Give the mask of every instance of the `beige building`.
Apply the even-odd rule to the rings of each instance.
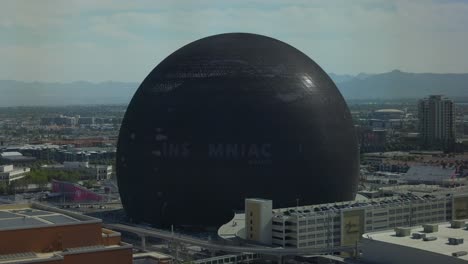
[[[363,233],[391,230],[398,227],[410,227],[453,220],[468,219],[468,194],[451,194],[447,195],[444,193],[440,195],[428,194],[421,196],[410,194],[402,194],[397,197],[381,198],[366,200],[353,201],[275,209],[271,210],[271,201],[260,199],[245,199],[245,239],[281,247],[306,248],[329,248],[345,246],[353,246],[360,241]],[[222,227],[224,233],[235,234],[242,238],[244,226],[233,225],[234,220]]]
[[[66,160],[63,164],[55,165],[44,165],[40,168],[54,170],[63,170],[79,172],[82,176],[88,178],[92,179],[101,180],[110,179],[113,171],[112,166],[108,165],[101,165],[89,164],[89,162],[81,162],[75,161],[71,162]]]
[[[14,165],[1,165],[0,168],[0,181],[3,181],[9,184],[11,182],[23,178],[30,172],[30,168],[27,167],[15,168]]]
[[[271,244],[272,242],[271,230],[272,230],[272,200],[259,199],[253,198],[255,199],[245,199],[245,227],[246,239],[256,241],[265,244]]]
[[[451,206],[453,197],[430,197],[407,196],[392,198],[381,198],[364,201],[356,201],[289,208],[274,209],[272,228],[273,245],[285,247],[296,247],[300,248],[309,247],[322,248],[340,246],[353,246],[361,237],[363,233],[384,230],[389,230],[401,226],[409,226],[446,221],[452,214]]]

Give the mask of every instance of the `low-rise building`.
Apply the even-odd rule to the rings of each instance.
[[[0,153],[0,164],[27,164],[36,161],[36,158],[32,157],[24,156],[20,153],[16,151],[7,151]]]
[[[457,179],[458,175],[455,167],[448,168],[446,167],[438,166],[416,165],[412,165],[403,177],[410,184],[429,184],[446,185],[450,185],[454,183]],[[465,178],[461,178],[456,182],[465,182]]]
[[[173,263],[173,259],[171,256],[157,252],[143,252],[141,253],[137,253],[133,255],[133,264],[171,264]]]
[[[382,198],[360,201],[354,201],[274,209],[272,216],[272,230],[262,229],[265,233],[272,232],[272,245],[283,247],[306,248],[330,248],[340,246],[352,246],[359,242],[363,233],[390,230],[399,227],[411,227],[420,225],[468,218],[468,195],[466,194],[434,195],[429,194],[422,196],[418,196],[410,194],[403,194],[396,197]],[[246,219],[245,227],[249,227],[249,221],[258,222],[254,215]],[[247,235],[247,239],[262,242],[257,239],[250,239]],[[256,236],[261,237],[262,233]]]
[[[132,264],[132,246],[121,241],[120,233],[102,228],[102,221],[95,218],[50,207],[40,204],[33,203],[20,205],[16,204],[10,204],[0,205],[0,264],[13,263],[81,263],[92,264],[97,263]]]
[[[359,240],[361,235],[366,232],[391,229],[398,226],[412,226],[418,224],[445,221],[447,216],[447,198],[443,197],[420,198],[415,196],[409,196],[402,198],[395,199],[381,198],[368,201],[327,204],[294,208],[288,208],[276,210],[273,216],[273,243],[279,246],[288,247],[318,247],[351,246]]]
[[[49,126],[53,125],[62,126],[66,126],[71,127],[76,125],[79,118],[80,117],[73,117],[61,115],[53,117],[45,117],[41,118],[40,125],[43,126]]]
[[[23,178],[30,172],[30,168],[27,167],[15,168],[14,165],[0,165],[0,180],[9,184],[11,182]]]
[[[31,144],[7,146],[0,146],[0,157],[4,152],[5,159],[9,159],[18,162],[31,162],[36,160],[53,161],[59,162],[70,161],[93,161],[97,162],[101,160],[111,160],[115,159],[116,152],[116,148],[112,147],[114,139],[92,138],[88,139],[65,140],[60,141],[56,140],[53,144],[48,143],[42,144]],[[86,146],[94,146],[92,147],[84,147]],[[80,147],[73,147],[71,145]]]
[[[52,192],[50,199],[58,199],[62,201],[73,202],[85,202],[98,201],[102,201],[106,198],[101,194],[96,193],[93,191],[89,190],[82,186],[73,183],[54,180],[52,182]]]
[[[363,262],[368,263],[396,263],[403,264],[422,263],[429,264],[433,263],[456,264],[468,263],[468,249],[464,241],[468,241],[468,230],[464,227],[456,227],[447,221],[434,226],[438,228],[427,229],[427,226],[418,226],[399,233],[391,230],[367,233],[363,235],[363,240],[360,247],[362,252],[361,257]]]
[[[44,165],[40,168],[46,169],[57,170],[63,170],[80,172],[83,178],[89,178],[93,179],[100,180],[110,179],[113,171],[111,165],[105,165],[89,164],[89,162],[66,161],[62,164],[54,165]]]

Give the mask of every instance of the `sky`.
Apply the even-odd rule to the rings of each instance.
[[[247,32],[271,36],[292,45],[305,53],[327,71],[339,74],[377,73],[386,72],[396,69],[409,72],[468,73],[468,0],[326,0],[322,1],[306,0],[289,1],[277,0],[234,1],[210,0],[143,0],[139,1],[121,0],[0,0],[0,79],[31,81],[66,82],[83,80],[92,82],[111,81],[141,82],[160,61],[179,48],[195,40],[211,35],[229,32]]]

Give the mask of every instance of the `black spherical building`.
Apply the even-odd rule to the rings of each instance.
[[[219,226],[232,218],[234,210],[243,210],[244,198],[259,197],[273,200],[275,208],[295,206],[298,198],[301,205],[354,199],[357,185],[359,160],[356,137],[349,111],[341,95],[328,75],[313,61],[300,51],[285,43],[268,37],[253,34],[233,33],[212,36],[195,41],[181,48],[162,61],[145,79],[135,94],[127,110],[120,132],[117,153],[117,176],[121,197],[125,210],[130,218],[162,226],[175,225],[192,225]]]

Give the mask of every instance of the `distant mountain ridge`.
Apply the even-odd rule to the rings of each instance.
[[[411,98],[420,98],[425,97],[431,94],[441,94],[450,97],[468,97],[468,74],[449,74],[427,73],[409,73],[396,70],[387,73],[366,75],[360,74],[350,79],[343,81],[335,81],[341,92],[346,99],[388,99]]]
[[[468,97],[468,73],[464,74],[411,73],[395,70],[390,72],[378,74],[371,74],[361,73],[357,75],[341,75],[332,73],[328,74],[333,79],[343,95],[348,100],[382,99],[421,98],[433,94],[441,94],[451,97]],[[9,80],[0,80],[0,107],[11,106],[42,106],[65,105],[108,104],[128,104],[139,85],[137,82],[115,82],[111,81],[96,83],[81,81],[67,83],[51,82],[28,82]]]
[[[68,83],[50,82],[28,82],[9,80],[0,80],[0,107],[11,106],[47,106],[107,104],[128,104],[130,101],[139,84],[131,82],[115,82],[111,81],[95,83],[84,81],[77,81]]]

